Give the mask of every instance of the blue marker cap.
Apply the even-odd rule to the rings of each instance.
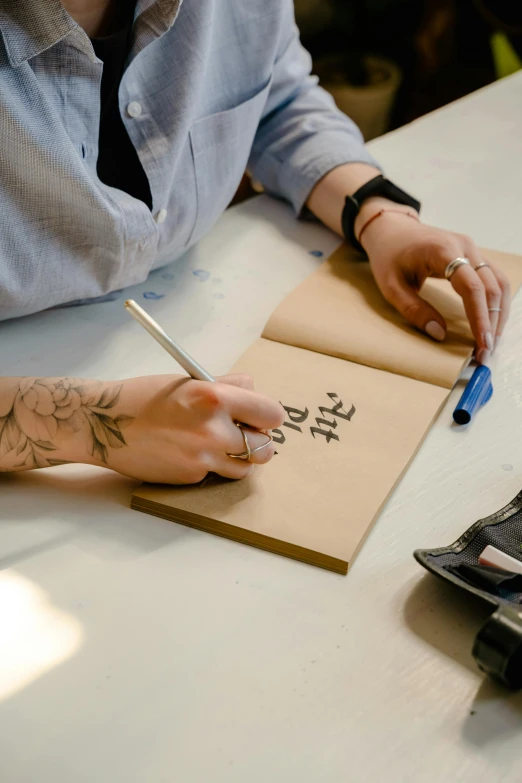
[[[491,380],[491,372],[489,368],[483,365],[479,365],[475,370],[471,378],[467,384],[459,401],[453,413],[454,422],[460,425],[469,423],[472,417],[479,408],[489,401],[493,393],[493,388]]]

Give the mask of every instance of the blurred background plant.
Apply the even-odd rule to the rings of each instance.
[[[303,42],[313,56],[315,71],[343,109],[361,126],[367,139],[399,126],[487,84],[520,69],[522,57],[522,4],[513,0],[295,0],[296,17]]]
[[[522,68],[522,3],[515,0],[294,0],[297,21],[303,43],[313,56],[314,69],[324,87],[330,91],[340,108],[358,124],[367,141],[381,135]],[[250,198],[256,191],[246,174],[232,204]]]

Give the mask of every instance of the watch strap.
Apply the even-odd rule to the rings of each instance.
[[[363,254],[364,250],[355,236],[355,221],[363,202],[367,199],[374,196],[382,196],[396,203],[409,206],[419,212],[422,204],[382,175],[378,175],[366,183],[353,194],[346,197],[345,204],[342,215],[342,228],[345,239]]]

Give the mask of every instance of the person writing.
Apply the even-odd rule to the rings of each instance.
[[[378,288],[408,321],[437,341],[445,338],[445,320],[418,294],[426,277],[446,277],[463,300],[476,343],[477,360],[486,362],[508,319],[510,294],[507,279],[482,256],[470,238],[422,224],[416,199],[385,179],[353,122],[342,114],[311,75],[311,59],[300,43],[290,0],[4,0],[0,12],[0,136],[0,319],[9,319],[63,305],[99,300],[124,287],[143,281],[151,270],[172,262],[209,231],[231,200],[246,169],[270,193],[291,203],[298,217],[307,211],[366,253]],[[255,392],[250,378],[230,376],[213,385],[176,376],[156,376],[115,382],[70,378],[0,378],[0,471],[28,470],[72,461],[103,465],[130,476],[155,482],[199,482],[209,471],[239,479],[275,453],[262,432],[250,432],[251,461],[231,458],[245,449],[237,420],[262,431],[282,425],[281,405]]]

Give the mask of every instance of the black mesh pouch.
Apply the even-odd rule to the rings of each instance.
[[[520,689],[522,685],[522,575],[516,576],[479,565],[478,559],[485,547],[491,545],[522,562],[522,491],[510,503],[497,512],[476,522],[452,545],[432,550],[417,550],[414,554],[417,561],[431,573],[481,598],[493,607],[493,613],[477,635],[473,647],[473,656],[482,670],[512,689]]]

